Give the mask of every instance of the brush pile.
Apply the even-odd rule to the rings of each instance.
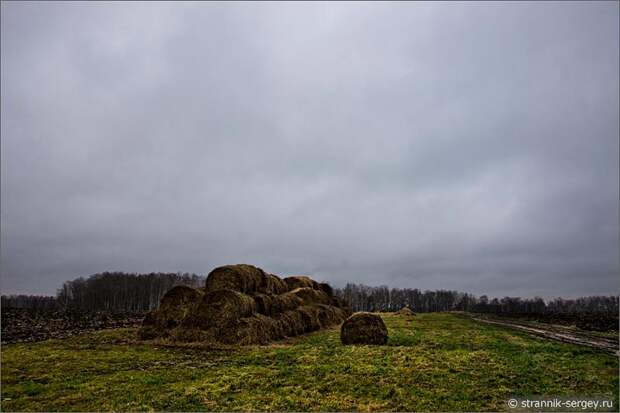
[[[319,283],[305,276],[291,276],[283,279],[251,265],[239,264],[216,268],[208,275],[204,289],[177,286],[167,292],[162,299],[159,308],[148,313],[144,319],[138,334],[141,339],[167,338],[176,341],[192,342],[199,341],[241,345],[260,344],[321,329],[342,322],[352,313],[343,300],[333,295],[331,287],[324,283]]]

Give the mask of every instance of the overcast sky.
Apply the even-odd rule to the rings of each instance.
[[[349,282],[427,289],[454,289],[478,294],[564,297],[619,293],[619,3],[329,3],[295,4],[273,3],[31,3],[2,1],[1,215],[2,293],[53,293],[63,281],[107,270],[136,272],[183,271],[205,274],[223,263],[251,263],[279,275],[309,274],[338,286]]]

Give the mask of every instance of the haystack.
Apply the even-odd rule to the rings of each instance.
[[[405,306],[406,307],[404,307],[396,312],[396,314],[401,315],[410,316],[414,316],[416,315],[410,308]]]
[[[342,324],[340,337],[343,344],[370,344],[379,345],[386,344],[388,337],[388,331],[381,317],[377,315],[365,312],[357,312],[350,317]]]
[[[185,286],[175,286],[166,293],[161,299],[160,306],[158,310],[147,313],[143,321],[139,334],[142,339],[148,339],[167,335],[168,331],[178,326],[193,310],[204,294],[202,291]]]
[[[205,289],[201,290],[185,287],[181,290],[172,290],[164,296],[159,309],[150,312],[146,315],[139,333],[140,338],[147,339],[160,337],[178,341],[213,341],[228,344],[263,344],[279,339],[321,329],[342,322],[352,313],[344,300],[334,296],[331,286],[325,283],[320,284],[306,276],[294,276],[283,279],[251,265],[241,264],[216,268],[207,277]]]

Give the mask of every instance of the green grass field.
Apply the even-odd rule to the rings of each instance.
[[[511,396],[611,396],[618,406],[618,357],[582,347],[534,338],[518,332],[480,323],[448,313],[432,313],[410,318],[383,314],[391,338],[386,346],[341,346],[337,328],[266,346],[238,347],[211,349],[195,347],[172,347],[134,342],[135,329],[111,330],[81,335],[70,339],[2,346],[2,411],[92,411],[96,410],[149,411],[259,410],[264,411],[486,411],[507,410],[506,400]]]

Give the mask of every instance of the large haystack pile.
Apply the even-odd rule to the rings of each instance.
[[[377,315],[365,312],[359,312],[354,314],[350,317],[342,324],[340,337],[343,344],[372,344],[379,345],[386,344],[388,339],[388,331],[381,317]]]
[[[334,296],[331,287],[324,283],[319,283],[305,276],[293,276],[282,279],[251,265],[241,264],[216,268],[208,275],[205,290],[186,287],[174,287],[162,298],[159,309],[149,312],[144,319],[138,336],[143,339],[164,338],[180,341],[211,341],[229,344],[262,344],[282,338],[317,330],[341,322],[352,313],[343,300]]]

